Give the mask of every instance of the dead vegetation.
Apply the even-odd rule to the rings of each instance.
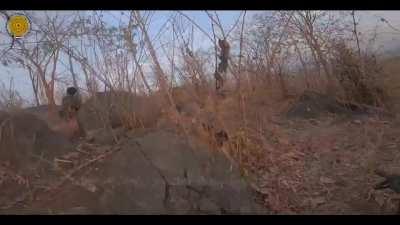
[[[87,136],[79,140],[79,145],[69,158],[59,159],[57,165],[72,169],[61,175],[61,186],[68,181],[81,185],[89,176],[81,175],[97,169],[97,161],[105,161],[103,172],[142,180],[156,195],[150,197],[144,188],[132,193],[119,186],[127,199],[122,200],[115,195],[106,176],[96,176],[102,183],[104,202],[119,199],[128,207],[144,209],[141,204],[150,204],[151,209],[171,213],[166,205],[171,204],[174,209],[192,210],[194,201],[198,212],[202,206],[214,213],[225,213],[214,208],[222,205],[226,208],[237,210],[238,203],[208,202],[203,192],[196,191],[197,200],[180,195],[192,187],[179,188],[170,186],[170,179],[179,177],[183,167],[198,175],[197,163],[211,161],[210,153],[199,153],[201,159],[189,157],[183,149],[212,151],[224,155],[223,166],[209,165],[216,174],[228,171],[228,161],[237,167],[232,176],[241,175],[258,193],[268,213],[286,214],[317,213],[395,213],[391,192],[373,192],[370,188],[377,179],[371,172],[382,164],[395,172],[400,172],[396,166],[399,128],[397,118],[398,109],[391,104],[398,98],[394,83],[396,70],[384,64],[374,52],[362,47],[362,38],[358,35],[354,12],[335,15],[331,12],[295,11],[257,15],[249,24],[245,23],[246,13],[241,13],[228,32],[222,25],[217,13],[206,12],[213,29],[209,33],[182,11],[174,14],[163,28],[171,32],[173,47],[155,47],[159,40],[149,36],[148,20],[154,12],[128,12],[127,26],[120,29],[103,26],[104,20],[96,11],[84,20],[81,15],[76,15],[65,29],[74,27],[76,34],[54,30],[49,33],[46,29],[39,32],[53,46],[47,54],[44,48],[23,46],[23,52],[12,52],[8,60],[28,69],[38,105],[41,89],[50,106],[42,109],[47,111],[63,109],[64,103],[57,107],[54,95],[58,54],[68,57],[71,80],[65,82],[77,87],[84,101],[74,115],[68,113],[73,122],[67,124],[64,130],[73,131],[81,128]],[[34,146],[36,140],[43,132],[47,135],[58,129],[54,124],[64,124],[59,121],[53,122],[39,106],[25,111],[36,111],[34,115],[0,113],[0,137],[11,135],[27,139],[26,146]],[[214,46],[207,55],[192,47],[195,27]],[[19,161],[23,147],[8,149],[10,138],[2,138],[0,153],[19,153],[12,159]],[[20,104],[16,94],[11,94],[1,100],[5,108]],[[49,18],[50,22],[62,30],[67,18]],[[41,58],[53,63],[53,73],[41,67]],[[115,212],[119,206],[114,209],[104,205],[100,213]],[[181,205],[166,197],[169,193],[181,200]],[[46,137],[57,143],[68,133],[53,138]],[[152,185],[148,178],[158,179],[160,185]],[[74,47],[66,39],[82,41]],[[141,173],[132,171],[138,169],[133,162],[143,167]],[[96,184],[82,186],[90,192]],[[127,201],[137,195],[140,203]],[[146,148],[145,152],[136,144],[141,141]],[[92,58],[85,46],[95,53]],[[141,198],[141,191],[151,200]],[[107,147],[124,151],[103,150]],[[42,208],[46,203],[34,203]],[[93,146],[90,151],[83,146]],[[82,180],[75,183],[75,176]],[[227,197],[218,194],[217,199]],[[27,54],[35,51],[37,56]],[[85,82],[76,82],[79,77]],[[168,145],[177,147],[168,150]],[[226,174],[218,177],[225,180]],[[41,148],[48,148],[45,142]]]

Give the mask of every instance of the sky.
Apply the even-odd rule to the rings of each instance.
[[[378,32],[377,43],[382,46],[382,51],[392,51],[400,52],[400,11],[355,11],[360,18],[359,25],[360,31],[364,34],[372,33],[376,27]],[[9,83],[9,79],[13,79],[16,88],[24,98],[32,98],[32,88],[28,76],[24,70],[0,66],[0,82]],[[157,11],[152,18],[149,31],[151,38],[160,32],[160,28],[174,11]],[[211,34],[211,26],[210,21],[205,11],[180,11],[192,19],[209,34]],[[217,11],[218,15],[225,31],[230,29],[242,11]],[[124,11],[104,11],[104,19],[109,23],[118,26],[120,17],[125,18],[126,22],[130,12]],[[194,44],[194,50],[199,49],[206,49],[212,46],[212,42],[195,27]],[[6,39],[5,21],[2,17],[0,20],[0,49],[4,49],[4,44],[8,43]],[[262,11],[247,11],[247,21],[256,14]],[[382,17],[389,21],[390,23],[397,31],[378,20]],[[160,35],[167,35],[171,33],[164,30]]]

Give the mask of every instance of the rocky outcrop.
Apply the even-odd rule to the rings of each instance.
[[[150,127],[156,124],[157,120],[161,115],[161,106],[155,97],[139,96],[134,95],[127,92],[117,92],[113,93],[109,92],[98,92],[96,95],[87,100],[82,106],[78,113],[78,119],[86,132],[87,131],[106,127],[105,124],[109,124],[113,128],[121,126],[136,127]]]
[[[343,102],[339,101],[334,97],[329,95],[316,92],[312,91],[305,91],[294,103],[288,111],[286,116],[290,118],[304,118],[308,119],[312,118],[316,118],[323,115],[328,113],[337,115],[352,116],[356,116],[363,115],[368,116],[372,115],[382,117],[392,117],[393,115],[382,108],[361,104],[347,102]]]
[[[108,178],[103,187],[104,192],[100,198],[104,213],[119,213],[123,212],[131,214],[141,213],[160,214],[190,214],[209,213],[213,214],[236,213],[262,213],[262,209],[254,202],[251,190],[240,174],[239,170],[220,152],[212,152],[199,146],[191,146],[184,140],[175,134],[159,131],[140,138],[129,139],[124,145],[123,149],[116,154],[98,173]]]
[[[24,167],[29,167],[29,162],[36,161],[42,157],[48,160],[52,160],[56,157],[66,153],[72,150],[73,146],[72,144],[65,136],[50,129],[46,122],[40,119],[36,116],[30,113],[24,112],[13,112],[15,113],[0,112],[0,161],[4,162],[8,161],[17,168]]]
[[[194,143],[190,144],[179,135],[164,131],[154,131],[144,135],[133,137],[129,137],[120,142],[120,150],[113,153],[100,163],[96,163],[90,171],[83,176],[74,177],[74,182],[65,184],[53,197],[39,196],[42,201],[34,202],[23,209],[19,207],[7,210],[11,213],[46,213],[50,211],[57,214],[67,214],[71,213],[88,214],[263,214],[267,213],[266,209],[257,204],[254,200],[254,193],[240,174],[239,169],[220,152],[216,151],[210,151],[203,145]]]

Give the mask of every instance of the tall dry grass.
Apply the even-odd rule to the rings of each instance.
[[[14,83],[12,79],[10,79],[9,83],[7,86],[4,82],[0,82],[0,110],[9,111],[13,111],[21,109],[25,103],[25,101],[21,96],[17,90],[15,88]]]

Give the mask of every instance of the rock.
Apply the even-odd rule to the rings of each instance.
[[[241,176],[238,168],[230,163],[222,153],[209,151],[200,145],[196,147],[189,144],[179,135],[163,131],[155,131],[139,137],[125,139],[121,146],[121,150],[115,153],[98,165],[98,170],[84,176],[89,179],[91,184],[96,187],[93,191],[71,185],[64,187],[64,193],[69,195],[67,202],[63,193],[50,200],[57,203],[57,211],[63,212],[77,206],[83,207],[94,214],[229,214],[266,213],[265,209],[253,200],[253,194],[251,189]],[[49,208],[53,204],[45,201],[40,207]]]
[[[118,140],[124,136],[125,132],[126,132],[124,128],[120,127],[118,128],[112,129],[106,129],[102,128],[88,131],[86,133],[86,141],[97,144],[104,145],[110,145],[115,144],[115,138]]]
[[[375,115],[381,117],[393,117],[393,115],[381,108],[370,106],[369,105],[338,101],[335,97],[329,95],[307,90],[303,93],[291,107],[287,112],[286,116],[290,118],[304,118],[308,119],[317,118],[323,115],[328,113],[338,115],[343,115],[348,117],[357,116],[366,116]]]
[[[199,210],[205,213],[214,213],[214,214],[219,212],[219,206],[214,202],[213,202],[209,199],[204,199],[204,198],[200,200],[198,204],[199,208]]]
[[[61,134],[54,131],[49,128],[45,121],[32,114],[24,112],[17,112],[10,114],[3,112],[0,113],[1,134],[0,145],[0,157],[1,161],[10,161],[12,165],[18,168],[29,168],[30,163],[38,161],[40,157],[51,161],[55,158],[71,151],[74,146],[68,139]]]
[[[124,126],[131,127],[150,127],[154,126],[161,115],[161,105],[158,96],[147,97],[145,96],[136,96],[127,92],[117,92],[113,93],[109,92],[98,92],[84,103],[78,113],[78,119],[84,130],[87,131],[102,128],[104,128],[106,123],[110,125],[113,128]]]
[[[53,106],[55,111],[52,115],[49,110],[49,105],[42,105],[40,106],[30,107],[20,110],[25,113],[29,113],[34,115],[46,123],[50,129],[61,134],[67,138],[71,140],[75,140],[81,136],[81,131],[78,122],[76,118],[72,118],[66,119],[61,116],[60,111],[62,107],[57,105]]]
[[[344,114],[350,112],[338,102],[334,97],[312,91],[305,91],[292,106],[287,113],[288,118],[305,118],[309,119],[312,118],[316,118],[325,113]]]
[[[200,107],[197,103],[193,102],[188,102],[190,103],[183,104],[178,107],[177,105],[178,112],[185,116],[191,117],[195,117],[199,115],[201,111]]]

